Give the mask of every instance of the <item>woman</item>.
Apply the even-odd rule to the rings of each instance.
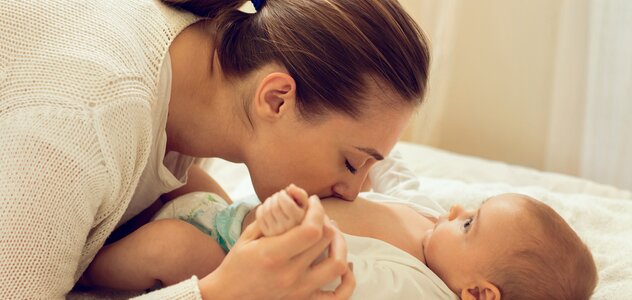
[[[423,34],[396,1],[282,0],[254,1],[258,13],[247,14],[236,10],[242,1],[196,0],[171,0],[167,5],[153,0],[123,1],[48,1],[18,2],[3,0],[0,4],[0,191],[0,298],[62,298],[73,286],[110,233],[169,191],[172,196],[190,191],[222,189],[193,163],[193,157],[218,157],[248,165],[257,194],[261,199],[293,182],[313,195],[354,199],[373,163],[389,153],[415,107],[421,102],[427,76],[428,54]],[[176,297],[196,299],[272,299],[322,297],[344,300],[353,290],[353,276],[346,266],[344,243],[338,230],[329,224],[320,204],[311,205],[304,222],[292,233],[266,239],[247,229],[217,270],[199,280],[195,277],[146,297]],[[342,283],[334,293],[320,293],[319,286],[342,275]],[[308,265],[328,246],[331,256],[313,268]]]

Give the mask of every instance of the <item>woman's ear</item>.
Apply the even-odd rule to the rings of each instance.
[[[501,300],[501,295],[500,291],[497,286],[490,282],[485,280],[475,285],[462,289],[461,294],[461,299],[466,300]]]
[[[294,80],[289,74],[281,72],[274,72],[267,75],[261,82],[255,94],[254,105],[254,112],[260,117],[272,120],[280,117],[294,109],[296,102],[296,85]]]

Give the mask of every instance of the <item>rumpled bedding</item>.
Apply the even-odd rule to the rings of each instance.
[[[527,194],[546,203],[552,207],[574,228],[591,249],[598,267],[600,280],[594,295],[593,299],[627,299],[632,293],[632,233],[630,226],[632,222],[632,192],[570,176],[544,172],[494,161],[460,155],[428,147],[401,142],[396,147],[406,165],[417,176],[420,184],[411,188],[417,189],[413,193],[424,196],[410,201],[422,201],[426,198],[433,200],[447,210],[454,202],[469,207],[477,207],[484,199],[497,194],[508,192]],[[214,159],[207,162],[204,166],[234,199],[251,199],[254,192],[245,167]],[[85,293],[69,295],[75,299],[101,299],[112,298],[104,293]],[[389,286],[379,287],[387,291]],[[359,284],[358,289],[364,288]]]

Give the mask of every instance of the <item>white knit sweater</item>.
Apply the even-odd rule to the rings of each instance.
[[[121,218],[135,190],[148,158],[152,141],[151,107],[155,99],[159,68],[171,42],[180,31],[197,19],[192,15],[174,10],[154,0],[0,0],[0,299],[28,298],[51,299],[64,298]],[[155,297],[200,299],[196,278],[155,293]]]

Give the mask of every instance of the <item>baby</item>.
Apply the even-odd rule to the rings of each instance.
[[[455,204],[448,213],[437,218],[426,216],[405,204],[375,202],[361,199],[351,202],[329,199],[321,201],[326,211],[344,233],[382,240],[408,253],[428,266],[455,294],[465,299],[588,299],[596,286],[596,268],[590,252],[570,226],[550,207],[527,196],[516,194],[502,194],[488,199],[476,210],[466,210]],[[302,220],[309,196],[303,190],[292,185],[267,199],[255,209],[250,205],[241,203],[229,204],[214,194],[206,193],[189,194],[172,201],[157,214],[156,219],[177,217],[194,225],[213,239],[201,240],[195,232],[177,229],[178,220],[163,220],[149,223],[139,229],[144,234],[131,236],[106,247],[99,253],[81,280],[82,284],[112,288],[136,290],[150,288],[157,284],[170,285],[194,275],[202,277],[215,269],[235,242],[242,228],[255,221],[265,236],[278,235],[290,230]]]
[[[407,252],[427,265],[456,294],[465,299],[589,299],[596,285],[596,269],[591,253],[567,223],[553,210],[541,202],[524,195],[516,194],[502,194],[486,199],[476,210],[466,210],[455,204],[447,214],[435,219],[424,217],[407,205],[358,200],[349,202],[327,200],[323,204],[328,215],[337,222],[342,231],[351,235],[366,236],[385,241]]]

